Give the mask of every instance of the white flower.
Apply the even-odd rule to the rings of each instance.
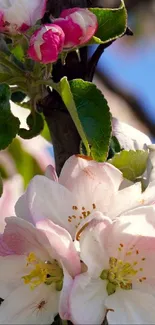
[[[102,212],[106,212],[110,205],[112,196],[117,192],[122,180],[122,176],[121,172],[111,165],[106,163],[98,163],[92,160],[87,160],[80,157],[72,156],[65,164],[63,168],[58,182],[51,180],[44,176],[37,176],[32,179],[24,195],[20,198],[15,207],[16,215],[25,219],[29,218],[29,220],[35,224],[41,219],[45,217],[50,219],[57,224],[67,229],[71,234],[73,238],[77,230],[78,226],[88,218],[92,212],[98,210]],[[56,178],[54,174],[51,172],[52,177]]]
[[[106,315],[109,324],[155,324],[155,273],[154,269],[155,261],[155,208],[152,206],[133,209],[113,222],[99,213],[94,213],[94,218],[81,233],[79,238],[80,242],[81,257],[87,268],[86,272],[76,277],[72,286],[69,301],[69,308],[70,320],[75,324],[102,324]]]
[[[7,224],[3,235],[0,239],[0,297],[4,299],[0,308],[0,324],[51,324],[58,312],[63,319],[68,318],[68,294],[73,281],[73,277],[80,273],[81,269],[79,257],[76,251],[70,235],[66,230],[54,224],[49,220],[43,220],[38,223],[37,229],[27,222],[19,218],[14,217],[10,217],[5,219]]]
[[[22,176],[17,174],[3,182],[3,193],[0,199],[0,232],[1,234],[4,230],[5,226],[5,218],[11,215],[15,215],[14,206],[16,202],[22,194],[24,189],[23,184]]]
[[[151,141],[148,136],[143,133],[135,128],[125,123],[119,121],[118,119],[114,118],[112,120],[112,124],[113,134],[117,139],[119,141],[121,148],[125,149],[126,150],[139,150],[146,149],[147,145],[151,145]]]
[[[122,173],[118,169],[107,163],[98,163],[92,160],[88,160],[84,157],[78,156],[73,156],[66,161],[59,178],[59,182],[55,181],[57,179],[53,168],[48,168],[47,175],[53,179],[49,179],[44,176],[37,176],[32,179],[25,193],[18,201],[15,207],[16,215],[35,224],[42,218],[48,218],[57,224],[67,229],[74,238],[76,232],[88,222],[91,218],[91,216],[94,211],[99,211],[113,219],[114,219],[124,212],[134,207],[149,204],[155,201],[155,182],[150,183],[148,189],[143,193],[141,193],[141,186],[140,182],[120,190],[119,189],[123,179]]]
[[[5,32],[15,33],[19,31],[24,31],[35,24],[37,20],[41,19],[43,16],[46,8],[46,4],[47,0],[0,0],[0,31]]]

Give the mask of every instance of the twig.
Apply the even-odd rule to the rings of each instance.
[[[108,47],[112,45],[115,40],[113,40],[106,43],[102,44],[99,45],[89,61],[88,64],[86,78],[87,81],[92,81],[94,76],[95,71],[100,58],[104,52]],[[122,37],[126,35],[128,36],[132,36],[134,34],[128,26],[125,32]]]

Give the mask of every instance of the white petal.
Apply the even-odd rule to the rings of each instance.
[[[46,218],[50,219],[57,224],[61,226],[66,228],[68,231],[74,235],[76,227],[73,224],[68,222],[68,217],[73,214],[72,206],[77,204],[74,198],[70,192],[64,187],[58,183],[51,180],[43,176],[35,176],[30,183],[26,193],[28,200],[29,205],[29,209],[32,215],[35,223],[42,219]]]
[[[141,203],[142,205],[153,204],[155,203],[155,181],[151,181],[153,182],[150,182],[148,186],[144,192],[142,194],[141,199]]]
[[[69,234],[67,230],[55,224],[51,221],[51,220],[48,219],[40,221],[37,225],[37,228],[41,229],[43,236],[40,237],[40,242],[46,249],[49,253],[49,254],[52,258],[62,262],[64,266],[70,274],[70,275],[74,276],[80,273],[81,272],[81,268],[80,261],[78,254],[76,251],[74,243],[73,243],[71,235]]]
[[[70,317],[69,310],[69,295],[72,287],[73,281],[73,279],[66,270],[64,267],[63,270],[64,275],[63,282],[63,286],[60,297],[59,308],[59,314],[61,318],[62,319],[66,319],[67,321]]]
[[[154,310],[155,302],[155,298],[151,295],[133,290],[119,290],[114,294],[110,295],[106,300],[106,307],[115,311],[109,311],[107,315],[108,323],[109,325],[112,324],[119,324],[117,325],[124,324],[129,324],[127,325],[136,324],[155,324],[155,308]]]
[[[24,274],[25,272],[26,260],[25,256],[21,256],[11,255],[13,256],[0,257],[0,297],[4,299],[14,290],[23,283],[23,280],[21,278]]]
[[[103,245],[105,245],[106,252],[109,254],[109,257],[114,257],[118,259],[131,264],[136,263],[135,267],[138,271],[136,275],[132,279],[133,284],[138,281],[143,289],[143,282],[139,281],[142,277],[146,278],[144,282],[154,286],[155,284],[154,268],[155,262],[155,253],[154,255],[155,247],[155,210],[154,206],[144,206],[146,207],[137,208],[128,212],[116,219],[111,228],[109,232],[110,236],[105,239],[105,231],[103,231]]]
[[[54,167],[55,166],[49,165],[48,165],[45,171],[45,176],[50,179],[56,182],[58,182],[58,177],[56,173],[56,171]]]
[[[34,222],[28,205],[27,194],[28,193],[24,193],[18,200],[15,205],[15,208],[16,216],[25,220],[33,224],[34,224]]]
[[[119,191],[115,194],[114,195],[112,199],[112,203],[109,208],[108,212],[108,216],[112,219],[116,218],[117,217],[124,212],[129,210],[139,205],[141,205],[141,186],[140,182],[125,188]]]
[[[8,244],[7,245],[15,254],[20,255],[27,255],[31,252],[34,252],[38,258],[43,259],[43,260],[48,258],[49,256],[46,251],[44,247],[40,244],[40,237],[44,235],[31,224],[22,219],[14,217],[8,217],[10,218],[6,218],[6,225],[5,230],[3,236],[4,243]]]
[[[1,234],[4,230],[5,226],[5,218],[15,214],[14,207],[15,204],[17,200],[23,192],[23,181],[21,176],[19,175],[15,175],[15,176],[11,178],[3,183],[3,193],[1,198],[0,199],[0,232]]]
[[[106,253],[105,248],[101,240],[100,236],[100,232],[102,232],[102,230],[105,230],[104,233],[106,237],[106,232],[105,228],[107,224],[110,224],[110,219],[109,221],[106,217],[105,219],[101,219],[97,220],[96,219],[92,220],[82,233],[80,237],[80,249],[81,253],[80,256],[82,261],[87,265],[89,274],[93,277],[101,276],[100,275],[102,271],[102,270],[108,266],[107,254]],[[94,214],[95,217],[96,213],[99,218],[99,212],[95,213]]]
[[[103,281],[100,279],[93,280],[85,273],[76,277],[74,281],[70,296],[70,304],[69,302],[70,310],[70,320],[75,324],[89,324],[91,325],[102,324],[106,313],[106,309],[104,305],[104,302],[107,296],[106,287],[106,281]]]
[[[42,284],[33,290],[27,285],[20,286],[19,288],[12,292],[8,298],[2,303],[0,310],[0,324],[50,324],[53,322],[54,318],[58,312],[58,305],[60,293],[56,291],[49,286]],[[42,304],[42,308],[39,309],[40,304]]]
[[[13,3],[9,4],[8,9],[4,10],[5,16],[5,20],[9,22],[11,24],[17,24],[18,28],[22,26],[22,24],[27,24],[28,26],[32,26],[38,20],[42,18],[44,13],[43,10],[45,7],[45,1],[47,0],[35,0],[31,1],[23,0],[17,1],[19,0],[14,0]]]
[[[88,160],[77,156],[71,156],[66,162],[64,166],[60,175],[59,182],[66,187],[73,193],[76,198],[78,202],[78,207],[82,208],[83,205],[87,210],[93,211],[92,203],[96,204],[95,205],[97,210],[103,213],[107,211],[111,202],[111,198],[113,193],[118,190],[119,187],[122,180],[122,173],[111,165],[107,163],[98,163],[92,160]]]
[[[148,136],[131,126],[125,123],[121,122],[115,118],[112,119],[112,124],[113,134],[118,140],[122,148],[126,150],[141,150],[146,148],[146,143],[147,145],[151,144],[151,142]]]

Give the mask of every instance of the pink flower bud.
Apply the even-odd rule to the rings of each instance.
[[[71,9],[67,9],[62,12],[60,16],[60,18],[54,20],[54,23],[60,26],[63,30],[65,34],[65,42],[64,47],[67,48],[77,47],[78,46],[86,43],[92,38],[96,31],[98,26],[98,24],[96,16],[87,9],[81,8],[73,8]]]
[[[30,46],[28,50],[28,55],[35,61],[37,61],[46,64],[51,63],[57,61],[59,53],[62,51],[64,45],[64,41],[65,37],[63,30],[58,26],[54,24],[46,24],[41,27],[36,31],[35,31],[30,40]]]
[[[18,32],[23,32],[35,24],[38,20],[42,18],[45,12],[46,8],[46,4],[47,0],[10,0],[12,1],[4,0],[0,0],[0,31],[3,32],[10,32],[8,33],[14,34]]]

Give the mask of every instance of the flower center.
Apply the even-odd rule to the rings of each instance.
[[[33,290],[34,289],[39,285],[43,283],[47,285],[50,285],[54,283],[56,286],[56,290],[61,291],[63,283],[63,271],[56,260],[51,261],[53,262],[47,261],[43,262],[37,258],[35,254],[32,252],[28,255],[27,260],[27,267],[31,265],[33,267],[29,274],[26,275],[21,278],[23,279],[25,284],[30,284],[30,288]]]
[[[141,283],[146,280],[146,278],[143,273],[144,273],[143,264],[147,258],[143,257],[141,258],[139,255],[139,251],[135,249],[135,245],[129,249],[131,250],[126,252],[125,256],[127,257],[132,255],[133,258],[131,262],[125,261],[124,261],[120,258],[110,257],[109,262],[109,269],[105,269],[101,272],[100,277],[103,280],[107,280],[107,286],[106,288],[109,296],[114,293],[118,287],[125,290],[130,290],[132,289],[132,285],[133,279],[136,280]],[[117,251],[121,252],[124,246],[125,245],[121,244]],[[139,272],[141,273],[139,278]]]
[[[68,222],[70,223],[74,223],[75,225],[76,230],[84,219],[85,220],[94,210],[95,212],[97,208],[95,203],[92,203],[91,209],[89,210],[84,207],[85,206],[80,207],[76,206],[77,205],[72,206],[73,214],[69,216],[68,217]]]

